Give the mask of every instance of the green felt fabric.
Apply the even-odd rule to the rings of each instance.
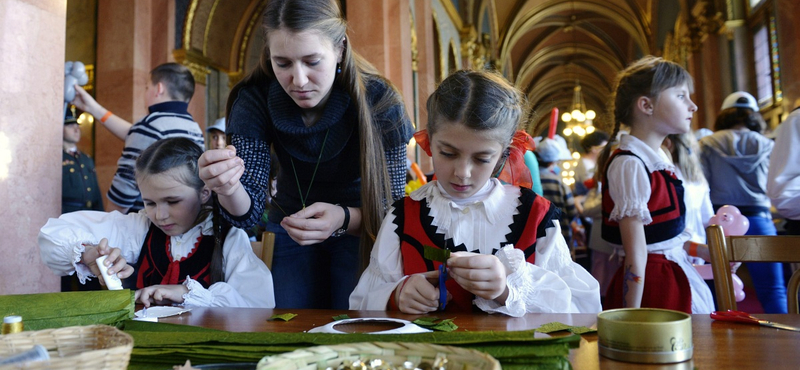
[[[534,331],[494,332],[438,332],[419,334],[376,335],[370,334],[272,333],[236,333],[186,326],[134,321],[125,321],[123,327],[125,332],[133,336],[135,345],[131,360],[131,369],[161,369],[184,363],[188,358],[195,364],[238,362],[256,362],[266,355],[273,355],[311,346],[358,342],[390,341],[405,342],[424,342],[459,346],[484,352],[498,359],[504,368],[519,369],[569,369],[569,364],[566,358],[570,349],[578,346],[580,337],[576,335],[556,338],[534,338]]]
[[[12,295],[6,295],[0,296],[0,316],[17,315],[22,316],[25,330],[37,330],[70,326],[92,325],[97,324],[116,325],[122,321],[133,318],[134,308],[134,292],[129,289],[113,291],[105,290],[101,291],[71,292]]]

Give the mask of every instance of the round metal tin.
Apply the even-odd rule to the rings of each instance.
[[[599,313],[597,322],[598,332],[598,349],[600,354],[611,359],[630,362],[649,363],[673,363],[686,361],[692,358],[693,351],[691,327],[691,316],[683,312],[661,309],[641,308],[639,309],[621,309],[609,310]]]

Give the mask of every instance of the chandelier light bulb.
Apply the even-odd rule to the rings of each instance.
[[[566,123],[570,122],[572,119],[572,115],[571,117],[570,113],[565,112],[561,117],[562,121]]]
[[[591,125],[589,125],[586,129],[586,133],[589,134],[593,133],[595,131],[595,127]]]
[[[563,165],[564,169],[569,169],[571,166],[572,165],[568,162],[564,162]]]
[[[582,114],[579,109],[574,109],[571,113],[572,117],[576,119],[579,115],[583,115]]]
[[[565,136],[570,136],[573,132],[573,130],[569,128],[565,128],[563,131],[563,132]]]
[[[573,132],[579,136],[584,136],[586,132],[585,131],[582,127],[578,126],[577,125],[574,129],[573,127]]]
[[[578,151],[572,153],[572,157],[577,160],[578,159],[581,157],[580,155],[581,154],[577,152]]]
[[[596,112],[592,110],[589,110],[585,113],[586,119],[591,120],[593,120],[595,117],[596,119]]]

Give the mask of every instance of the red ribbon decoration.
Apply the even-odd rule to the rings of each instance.
[[[558,115],[559,111],[558,108],[554,107],[551,112],[550,123],[548,135],[549,140],[550,139],[554,139],[558,122]]]
[[[427,129],[423,129],[413,134],[413,136],[417,144],[428,156],[432,157],[432,152],[431,152],[429,139]]]
[[[526,131],[519,130],[514,133],[509,149],[509,155],[498,177],[502,181],[506,183],[521,187],[532,188],[532,180],[530,171],[524,161],[524,156],[527,151],[534,151],[535,147],[535,143],[530,135]]]

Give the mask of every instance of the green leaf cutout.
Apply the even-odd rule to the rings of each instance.
[[[424,258],[433,261],[437,261],[442,263],[446,263],[450,256],[450,251],[446,249],[441,249],[428,245],[423,246],[424,250]]]
[[[291,313],[288,313],[284,314],[277,314],[270,317],[270,320],[280,320],[288,322],[292,319],[298,315],[296,314]]]
[[[345,314],[343,314],[341,315],[333,316],[332,319],[334,321],[338,321],[348,319],[350,319],[349,315]]]
[[[417,319],[411,322],[413,323],[426,328],[439,331],[448,332],[455,331],[459,327],[452,321],[455,319],[445,319],[441,320],[436,317],[423,317]]]
[[[538,332],[543,333],[549,333],[561,331],[569,331],[575,334],[582,334],[593,333],[598,330],[590,328],[583,326],[573,326],[565,324],[558,322],[553,322],[542,325],[534,331]]]

